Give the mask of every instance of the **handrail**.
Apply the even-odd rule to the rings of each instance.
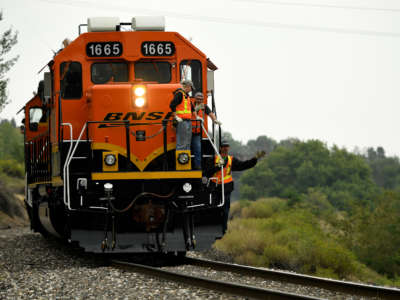
[[[69,210],[73,210],[70,205],[70,198],[69,179],[69,166],[72,159],[81,140],[82,135],[86,128],[87,124],[86,122],[83,126],[79,136],[74,146],[72,151],[69,156],[67,155],[66,161],[64,165],[65,170],[66,170],[67,186],[64,185],[64,192],[66,188],[67,190],[67,205]]]
[[[218,156],[219,156],[220,160],[222,160],[222,158],[216,146],[213,142],[206,129],[205,128],[202,120],[196,120],[198,121],[202,122],[201,123],[202,128],[211,144],[213,147]],[[216,206],[219,207],[225,206],[224,205],[225,201],[224,192],[224,180],[220,180],[222,181],[221,183],[222,191],[221,189],[222,197],[222,203]],[[223,177],[223,166],[221,166],[221,174]]]
[[[67,161],[70,155],[72,149],[73,141],[73,128],[71,123],[63,123],[60,125],[65,126],[69,126],[70,128],[70,146],[67,155],[64,165],[63,170],[63,177],[64,185],[63,196],[63,200],[65,205],[68,205],[66,197],[66,187],[68,184],[68,179],[66,175]]]

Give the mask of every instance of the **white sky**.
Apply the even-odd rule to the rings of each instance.
[[[400,2],[396,0],[214,0],[190,1],[76,0],[1,0],[0,7],[3,12],[3,19],[0,23],[0,33],[11,27],[19,32],[18,43],[13,50],[11,56],[19,54],[20,60],[7,75],[10,79],[9,94],[12,103],[7,106],[0,117],[22,119],[22,115],[14,116],[31,96],[43,74],[37,75],[38,71],[53,57],[52,50],[58,51],[64,38],[76,39],[78,32],[78,24],[86,23],[89,16],[118,16],[122,22],[129,22],[133,16],[150,15],[165,15],[167,31],[176,31],[188,38],[209,57],[220,68],[216,72],[216,96],[218,116],[223,123],[223,129],[231,132],[234,138],[245,142],[260,135],[266,135],[279,141],[288,137],[296,137],[302,140],[320,139],[330,146],[334,144],[352,151],[356,145],[360,148],[383,146],[388,155],[400,155],[400,139],[397,134],[400,127],[400,87],[397,83],[400,78]]]

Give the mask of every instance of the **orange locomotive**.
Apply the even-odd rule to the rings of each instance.
[[[175,150],[176,135],[169,105],[181,80],[192,80],[195,91],[211,94],[214,110],[213,85],[213,73],[216,69],[212,62],[197,48],[176,32],[165,32],[163,17],[137,17],[132,19],[132,23],[120,23],[118,18],[94,18],[88,19],[87,30],[72,42],[65,41],[64,48],[57,53],[48,65],[50,71],[44,73],[44,80],[39,84],[38,93],[25,105],[25,148],[27,188],[26,193],[26,205],[30,217],[32,229],[45,235],[49,233],[79,244],[87,252],[184,252],[191,249],[200,250],[209,248],[214,241],[222,235],[221,203],[209,187],[210,179],[204,175],[208,165],[213,166],[216,149],[208,132],[208,122],[204,120],[202,137],[202,170],[192,170],[190,150]]]

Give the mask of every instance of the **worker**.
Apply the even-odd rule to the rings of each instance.
[[[216,171],[212,177],[217,178],[211,180],[216,183],[217,187],[216,190],[219,202],[223,201],[222,200],[222,179],[224,184],[224,200],[225,200],[223,208],[223,235],[226,232],[230,207],[230,197],[231,193],[234,189],[234,184],[232,175],[232,171],[242,171],[254,167],[257,163],[258,159],[264,157],[266,153],[265,151],[258,151],[254,158],[248,160],[242,161],[228,154],[230,145],[227,141],[222,141],[220,147],[220,153],[221,157],[215,155],[215,165],[212,169],[212,171]],[[221,173],[221,167],[223,167],[223,176]],[[210,169],[207,173],[211,173]]]
[[[192,131],[192,125],[191,121],[192,113],[192,104],[189,98],[189,93],[192,91],[193,85],[192,81],[188,80],[183,80],[181,83],[181,88],[174,91],[174,97],[170,103],[170,107],[174,118],[177,122],[176,133],[176,150],[190,150]]]
[[[215,115],[211,110],[204,102],[204,97],[202,92],[197,92],[194,97],[195,99],[193,104],[194,106],[194,111],[192,115],[192,130],[191,149],[193,153],[194,157],[192,165],[193,165],[193,169],[197,170],[201,170],[201,143],[202,131],[201,122],[203,122],[206,115],[210,116],[213,122],[218,125],[222,125],[221,121],[218,121]]]

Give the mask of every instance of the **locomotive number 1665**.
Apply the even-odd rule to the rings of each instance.
[[[119,42],[91,42],[86,45],[86,52],[88,57],[117,57],[122,55],[122,44]]]

